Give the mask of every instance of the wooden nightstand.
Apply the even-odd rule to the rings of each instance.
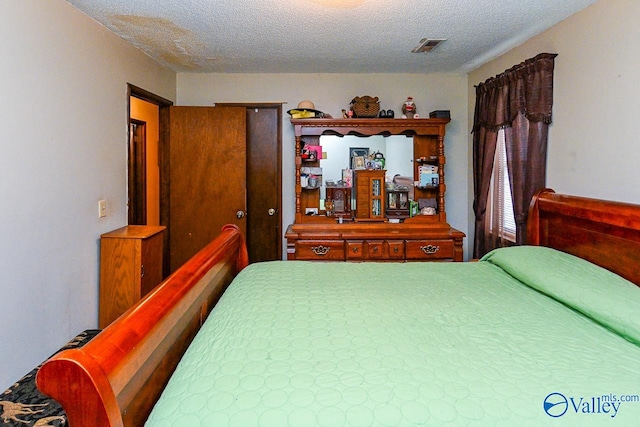
[[[163,236],[164,226],[143,226],[131,225],[101,235],[100,248],[100,288],[99,311],[99,327],[104,328],[137,302],[162,281],[162,274]]]

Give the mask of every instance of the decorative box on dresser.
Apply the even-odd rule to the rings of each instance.
[[[285,236],[287,240],[287,260],[353,261],[463,261],[463,241],[465,234],[451,227],[446,221],[445,200],[446,187],[444,168],[446,161],[444,150],[445,128],[450,119],[291,119],[295,131],[296,203],[295,222],[288,227]],[[336,217],[322,210],[319,188],[308,189],[301,186],[302,151],[309,146],[320,145],[320,138],[322,134],[343,136],[406,135],[409,144],[413,143],[413,199],[420,200],[430,207],[430,215],[417,215],[410,217],[408,206],[403,203],[401,212],[399,203],[392,205],[390,201],[406,197],[409,192],[405,189],[394,189],[394,196],[390,198],[385,197],[385,170],[353,170],[353,186],[356,203],[351,217]],[[426,165],[432,165],[437,174],[427,182],[421,182],[421,170]],[[319,167],[319,160],[314,163],[304,162],[304,166]],[[381,188],[374,187],[373,181],[382,182]],[[379,209],[374,209],[372,203],[378,203]]]
[[[385,216],[385,170],[365,170],[355,170],[356,203],[357,209],[354,221],[377,221],[384,220]]]
[[[101,235],[100,246],[100,286],[99,309],[99,325],[101,329],[107,326],[143,297],[162,281],[163,264],[162,260],[163,250],[163,232],[166,227],[162,226],[129,225]]]
[[[328,215],[338,218],[351,218],[351,188],[344,186],[330,186],[326,188],[326,198],[332,201],[331,209],[328,213]],[[325,206],[325,209],[330,209]]]

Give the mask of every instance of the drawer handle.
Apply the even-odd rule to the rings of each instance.
[[[429,255],[434,254],[439,251],[440,247],[439,246],[431,245],[427,245],[425,246],[421,246],[420,248],[425,254]]]
[[[316,255],[322,256],[326,255],[329,251],[330,249],[330,247],[326,247],[322,245],[318,246],[316,246],[311,248],[313,253]]]
[[[353,247],[353,251],[354,253],[358,253],[358,249],[359,251],[358,247]]]
[[[393,252],[396,253],[398,253],[399,249],[397,246],[393,248]]]

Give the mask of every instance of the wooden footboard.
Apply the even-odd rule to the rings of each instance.
[[[248,264],[246,248],[241,234],[236,226],[225,226],[221,235],[180,268],[146,297],[106,328],[83,348],[63,351],[46,362],[40,369],[37,376],[37,386],[45,394],[59,401],[67,413],[70,427],[139,426],[143,424],[183,354],[211,310],[235,275]]]
[[[528,225],[528,244],[551,247],[575,255],[607,269],[631,281],[640,286],[640,205],[558,194],[549,189],[538,191],[532,200],[529,212]]]

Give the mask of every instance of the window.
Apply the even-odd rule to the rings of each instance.
[[[488,223],[489,227],[489,233],[497,240],[506,240],[510,242],[516,242],[516,225],[514,215],[513,202],[507,165],[504,128],[498,132],[498,136],[489,193],[488,213],[490,220]]]

